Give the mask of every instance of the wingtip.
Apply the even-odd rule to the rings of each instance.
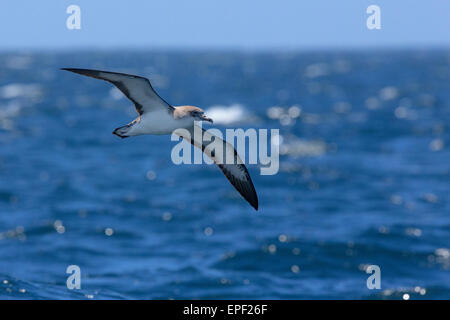
[[[253,195],[253,197],[244,197],[247,202],[256,210],[254,211],[258,211],[259,207],[259,201],[256,192],[256,190]]]
[[[255,210],[256,211],[258,211],[259,205],[259,201],[258,196],[252,182],[253,191],[253,195],[252,199],[253,198],[250,203]]]
[[[68,71],[73,72],[73,69],[71,68],[60,68],[60,70],[64,71]]]

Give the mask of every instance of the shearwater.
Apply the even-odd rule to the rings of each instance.
[[[232,155],[233,161],[224,163],[215,152],[205,144],[202,138],[194,134],[195,121],[203,121],[214,122],[211,118],[206,117],[202,109],[194,106],[172,106],[160,97],[153,88],[149,80],[143,77],[129,74],[97,70],[73,68],[61,68],[64,70],[109,82],[115,86],[130,100],[134,103],[138,117],[130,123],[115,129],[112,133],[122,138],[147,134],[156,135],[162,135],[175,133],[201,150],[216,163],[226,177],[234,187],[254,209],[258,211],[258,197],[251,178],[246,167],[233,146],[217,136],[209,137],[209,141],[214,138],[215,143],[220,142],[223,146],[223,154]],[[211,135],[207,131],[201,129],[204,134]],[[186,132],[191,134],[182,134]]]

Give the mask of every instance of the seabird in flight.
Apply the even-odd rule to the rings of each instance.
[[[258,198],[249,173],[233,146],[220,138],[202,129],[203,134],[205,139],[198,140],[194,134],[194,121],[204,121],[213,122],[211,118],[206,117],[202,109],[194,106],[172,106],[162,99],[152,87],[149,80],[143,77],[128,74],[95,70],[72,68],[61,68],[64,70],[109,82],[115,86],[130,100],[134,103],[138,117],[129,124],[115,129],[112,133],[122,138],[146,134],[152,134],[157,135],[170,134],[174,132],[201,150],[215,162],[230,182],[251,206],[258,210]],[[208,148],[204,141],[214,141],[223,144],[223,152],[220,156],[216,156],[215,151]],[[187,129],[190,133],[190,137],[179,133],[175,130],[180,128]],[[223,161],[225,155],[231,155],[232,163]]]

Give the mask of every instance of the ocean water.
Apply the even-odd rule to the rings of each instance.
[[[6,52],[0,54],[0,299],[391,299],[450,299],[450,210],[449,199],[450,151],[450,50],[407,50],[403,51],[290,52],[285,53],[124,51],[47,53],[43,52]],[[216,167],[209,165],[173,165],[170,156],[174,144],[168,136],[140,136],[122,140],[111,134],[112,130],[131,121],[136,116],[132,104],[108,83],[61,71],[61,67],[93,68],[133,73],[148,77],[160,95],[173,105],[190,104],[203,108],[215,121],[214,128],[278,128],[280,132],[280,169],[277,175],[262,176],[257,165],[248,165],[261,205],[257,213],[242,199]],[[66,285],[68,265],[78,265],[81,271],[81,289],[69,290]],[[381,289],[367,289],[367,265],[380,266]]]

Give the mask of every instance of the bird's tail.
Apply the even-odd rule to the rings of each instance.
[[[128,130],[129,132],[130,126],[128,123],[127,125],[120,127],[116,128],[112,133],[116,135],[121,138],[126,138],[130,136],[128,135],[127,134]]]

